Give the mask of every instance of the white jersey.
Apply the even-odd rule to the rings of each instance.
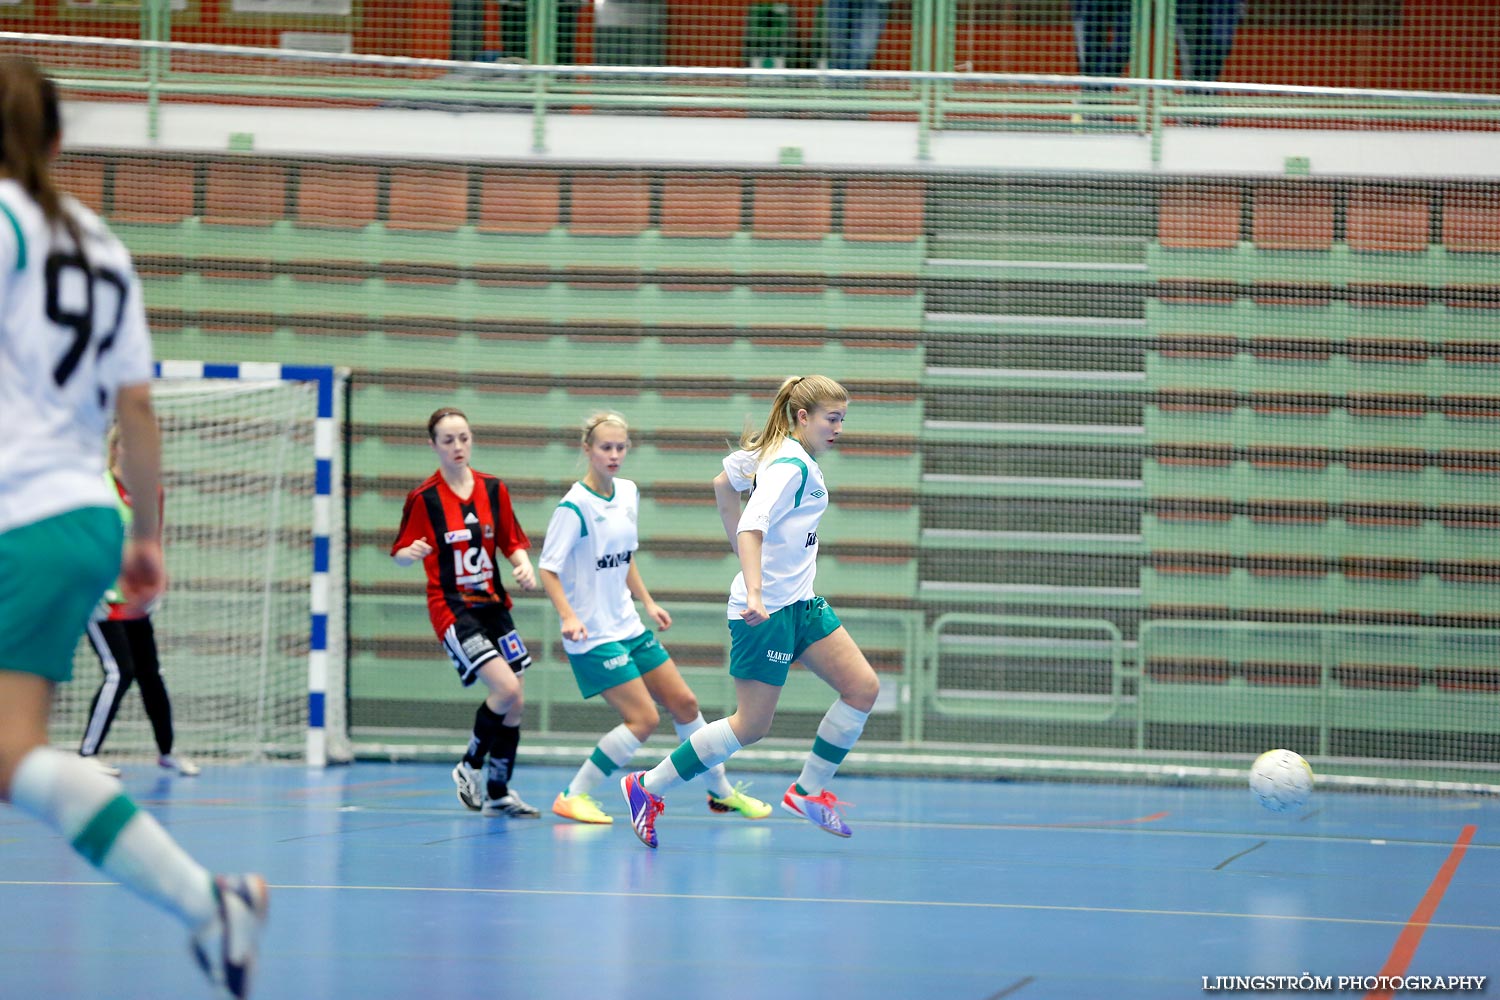
[[[762,599],[768,614],[815,596],[814,585],[818,547],[817,526],[828,505],[828,495],[821,468],[797,440],[788,437],[774,452],[758,457],[750,451],[736,451],[724,459],[723,466],[731,485],[738,490],[754,489],[738,523],[737,532],[756,530],[763,532],[762,561]],[[730,619],[738,618],[747,605],[747,592],[742,572],[733,581],[727,610]]]
[[[626,582],[630,565],[638,545],[639,490],[634,482],[616,477],[612,496],[604,497],[575,482],[550,518],[538,566],[559,575],[568,601],[589,633],[584,641],[563,640],[565,652],[581,654],[603,643],[634,638],[646,631]]]
[[[50,227],[38,207],[14,180],[0,178],[0,429],[0,533],[84,506],[114,508],[117,500],[104,479],[104,437],[113,418],[117,392],[123,386],[148,383],[152,377],[151,350],[141,294],[128,252],[91,210],[66,197],[63,205],[81,233],[85,252],[81,255],[64,229]]]

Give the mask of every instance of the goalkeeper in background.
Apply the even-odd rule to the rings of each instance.
[[[94,214],[58,189],[50,171],[61,140],[60,106],[55,85],[28,59],[0,57],[0,301],[0,572],[0,784],[0,797],[54,829],[86,860],[142,897],[176,916],[191,932],[191,948],[207,974],[231,996],[246,997],[269,894],[260,875],[211,876],[111,779],[74,754],[48,747],[47,723],[55,685],[70,679],[74,647],[107,587],[119,578],[127,605],[143,611],[165,583],[158,509],[148,503],[135,513],[128,541],[103,475],[103,437],[116,413],[125,445],[123,476],[138,496],[155,496],[159,487],[160,439],[150,395],[151,349],[140,288],[127,251]]]
[[[516,583],[527,591],[536,587],[535,574],[527,552],[530,543],[515,516],[507,487],[496,477],[471,469],[473,434],[465,414],[454,407],[435,410],[426,424],[430,444],[438,458],[440,468],[409,493],[391,555],[399,567],[421,561],[426,572],[429,619],[463,686],[482,680],[489,693],[476,711],[472,735],[464,755],[452,772],[461,804],[486,816],[539,818],[541,813],[509,788],[519,742],[523,708],[523,673],[533,662],[510,617],[511,599],[495,576],[496,553],[509,560]]]
[[[103,772],[117,778],[120,770],[96,758],[133,681],[137,683],[159,752],[158,765],[188,778],[200,774],[200,767],[188,757],[173,753],[174,735],[170,698],[161,671],[151,614],[155,604],[141,611],[130,608],[117,585],[105,593],[106,618],[88,623],[87,637],[105,675],[93,699],[79,752]],[[108,434],[108,466],[104,478],[115,495],[122,520],[128,529],[134,517],[132,500],[123,480],[119,425],[114,426]],[[158,520],[163,512],[163,496],[159,488],[157,496]]]

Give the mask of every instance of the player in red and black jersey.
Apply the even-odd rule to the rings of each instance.
[[[439,459],[439,469],[407,496],[399,532],[391,547],[392,558],[403,567],[421,559],[426,572],[429,614],[434,629],[465,687],[483,679],[489,693],[478,709],[468,750],[452,772],[462,804],[489,816],[538,817],[541,813],[508,788],[519,740],[523,708],[523,672],[532,662],[510,616],[511,599],[496,577],[496,553],[511,563],[514,581],[524,589],[535,589],[536,579],[528,554],[529,542],[515,516],[506,486],[497,478],[469,467],[473,436],[465,414],[447,406],[434,412],[427,423],[430,442]]]

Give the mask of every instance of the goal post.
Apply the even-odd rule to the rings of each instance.
[[[189,756],[228,760],[304,757],[309,767],[349,759],[344,582],[347,576],[341,423],[346,372],[326,366],[162,361],[154,368],[153,399],[162,430],[167,592],[152,618],[163,675],[172,703],[175,749]],[[62,745],[77,741],[98,711],[93,703],[102,671],[87,638],[75,652],[74,680],[59,689],[52,716],[52,738]],[[100,753],[109,758],[154,754],[155,738],[139,696],[128,691]]]

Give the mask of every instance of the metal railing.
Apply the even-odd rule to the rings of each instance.
[[[532,65],[182,43],[167,41],[0,32],[0,49],[29,54],[55,75],[67,96],[145,100],[148,108],[148,140],[157,139],[162,102],[263,100],[294,105],[314,102],[354,108],[405,107],[503,111],[530,115],[533,153],[547,152],[551,120],[574,113],[751,115],[766,118],[884,119],[908,124],[916,160],[930,159],[936,134],[999,129],[1062,132],[1127,132],[1150,139],[1152,164],[1160,164],[1162,138],[1172,127],[1235,124],[1319,127],[1500,128],[1500,95],[1186,81],[1172,79],[955,72],[951,70],[877,71],[742,68]],[[943,59],[923,56],[920,65],[943,65]]]

